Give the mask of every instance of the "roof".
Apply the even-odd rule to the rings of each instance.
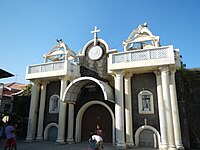
[[[3,78],[11,77],[14,76],[14,75],[2,69],[0,69],[0,79]]]
[[[198,67],[196,68],[186,68],[187,70],[192,71],[200,71],[200,68]]]
[[[24,89],[26,86],[26,84],[19,83],[15,82],[10,83],[4,84],[4,88],[3,95],[6,96],[10,96],[14,94],[14,95],[17,94],[21,93]]]
[[[4,83],[4,87],[11,88],[9,89],[23,90],[26,86],[26,84],[18,83],[17,82],[14,82],[5,84]]]

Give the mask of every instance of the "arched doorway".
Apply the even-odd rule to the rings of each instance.
[[[95,104],[91,106],[84,112],[82,120],[81,140],[83,141],[87,141],[89,137],[90,132],[94,132],[96,128],[96,124],[100,124],[101,127],[104,133],[104,142],[108,142],[111,143],[112,141],[112,118],[109,111],[104,106],[97,104]]]
[[[157,148],[159,149],[160,147],[160,135],[158,131],[153,127],[148,125],[144,125],[140,127],[136,130],[135,137],[135,146],[140,147],[138,146],[142,147]]]
[[[56,141],[57,138],[58,126],[56,123],[51,123],[47,125],[44,131],[44,140],[52,141]]]
[[[142,131],[139,136],[139,146],[142,147],[148,147],[155,148],[155,143],[157,146],[156,142],[157,144],[155,137],[155,133],[153,131],[146,129]]]
[[[57,137],[57,133],[58,131],[57,127],[53,126],[49,129],[48,141],[56,141]]]

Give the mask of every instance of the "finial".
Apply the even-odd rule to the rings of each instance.
[[[91,31],[91,33],[94,33],[94,46],[96,46],[97,42],[97,33],[101,31],[100,30],[99,28],[98,30],[96,25],[94,28],[94,31]]]
[[[59,43],[63,42],[62,41],[61,37],[60,39],[59,37],[56,41]]]
[[[145,27],[147,27],[148,23],[146,22],[145,22],[140,26]]]

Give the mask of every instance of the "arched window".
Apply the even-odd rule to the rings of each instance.
[[[53,95],[50,97],[49,108],[49,113],[58,113],[59,111],[59,96],[57,95]]]
[[[138,104],[139,114],[154,114],[154,110],[153,99],[153,95],[150,91],[144,90],[142,91],[138,94]]]

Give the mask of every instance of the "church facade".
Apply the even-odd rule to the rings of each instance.
[[[112,143],[117,147],[123,148],[137,146],[142,146],[163,149],[185,149],[182,142],[181,129],[177,98],[175,77],[176,71],[181,67],[179,50],[174,48],[173,45],[161,46],[159,36],[155,36],[148,28],[146,23],[138,26],[129,36],[127,40],[123,41],[123,52],[119,52],[115,49],[110,49],[108,44],[103,39],[99,38],[97,34],[100,30],[96,28],[92,31],[94,38],[86,43],[82,50],[77,54],[70,49],[61,39],[57,40],[57,44],[53,46],[49,53],[44,55],[44,63],[40,64],[27,66],[26,79],[33,83],[27,134],[26,141],[39,140],[52,140],[61,143],[66,143],[70,144],[88,140],[90,132],[95,130],[96,124],[100,124],[104,132],[104,142]]]

